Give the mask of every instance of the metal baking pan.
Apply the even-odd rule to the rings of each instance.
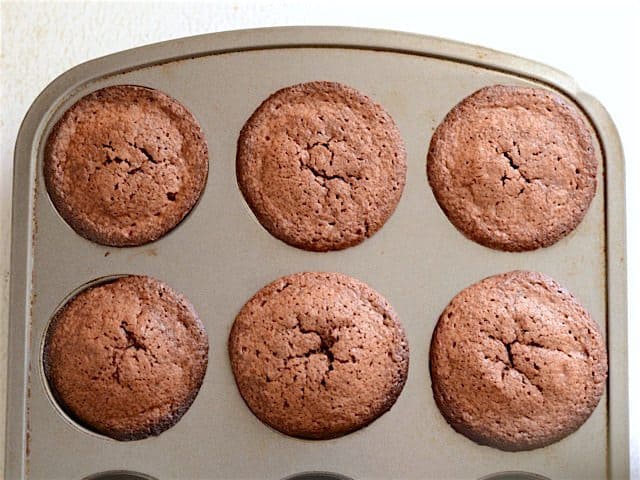
[[[227,32],[176,40],[118,53],[74,67],[51,83],[34,102],[20,130],[15,153],[6,479],[82,479],[104,471],[134,471],[159,479],[282,479],[301,472],[332,472],[356,479],[478,479],[501,471],[527,471],[553,479],[628,478],[629,472],[626,293],[623,154],[617,132],[605,109],[566,75],[544,65],[478,47],[411,34],[344,28],[304,27]],[[590,311],[607,337],[610,365],[608,389],[591,418],[575,433],[551,446],[528,452],[510,453],[479,445],[452,431],[433,401],[428,371],[428,345],[439,314],[455,293],[485,276],[515,269],[531,269],[549,274],[573,292]],[[408,383],[393,409],[366,428],[333,441],[306,441],[287,437],[263,425],[246,407],[235,386],[225,346],[234,317],[251,294],[280,275],[304,270],[339,271],[361,279],[383,294],[396,309],[407,331],[412,355]],[[407,185],[395,214],[379,232],[359,246],[332,253],[308,253],[275,240],[254,218],[237,187],[235,175],[236,139],[245,121],[264,98],[281,87],[312,80],[333,80],[353,86],[383,105],[396,121],[406,142],[408,157]],[[551,247],[525,253],[507,253],[484,248],[463,237],[449,222],[436,203],[426,180],[425,161],[431,134],[450,108],[477,88],[496,83],[538,85],[558,91],[582,110],[599,142],[598,191],[582,224],[572,233]],[[62,414],[49,397],[42,374],[41,349],[44,332],[55,309],[77,289],[101,277],[127,273],[152,275],[188,295],[206,325],[210,340],[209,367],[203,386],[192,407],[177,425],[156,438],[120,443],[83,430]],[[205,192],[193,212],[172,233],[147,246],[118,249],[97,245],[77,235],[55,211],[45,189],[41,172],[43,145],[53,124],[71,104],[94,89],[115,84],[140,84],[160,89],[182,102],[201,123],[210,147],[211,167]]]

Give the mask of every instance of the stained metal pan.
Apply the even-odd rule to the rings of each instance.
[[[282,479],[301,472],[332,472],[356,479],[478,479],[502,471],[527,471],[553,479],[628,478],[629,472],[625,229],[623,154],[616,130],[606,110],[569,77],[547,66],[482,48],[434,38],[384,31],[318,27],[265,29],[212,34],[151,45],[98,59],[73,68],[51,83],[34,102],[20,130],[15,153],[6,479],[81,479],[105,471],[138,472],[159,479]],[[440,415],[433,400],[428,372],[428,344],[440,311],[458,291],[485,276],[518,268],[547,272],[581,299],[606,334],[611,365],[607,393],[589,420],[573,435],[548,447],[528,452],[509,453],[478,445],[453,431]],[[408,383],[393,409],[365,429],[332,441],[306,441],[283,436],[260,423],[245,406],[235,387],[226,351],[227,336],[236,313],[254,292],[278,276],[302,270],[340,271],[361,279],[383,294],[395,307],[407,331],[412,352]],[[262,100],[280,87],[311,80],[333,80],[353,86],[383,105],[395,119],[408,146],[408,181],[397,211],[380,232],[355,248],[323,254],[300,251],[274,239],[257,222],[236,187],[235,144],[242,125]],[[526,253],[506,253],[483,248],[460,235],[439,209],[426,181],[425,160],[431,133],[453,105],[479,87],[499,83],[542,86],[557,91],[581,109],[599,143],[598,192],[584,220],[575,231],[552,247]],[[56,308],[77,289],[102,277],[126,273],[153,275],[189,296],[204,322],[210,337],[210,362],[204,385],[190,410],[176,426],[157,437],[135,442],[116,442],[80,429],[53,404],[43,379],[41,356],[42,337]],[[117,249],[96,245],[77,235],[54,210],[41,178],[43,145],[53,124],[72,103],[96,88],[122,83],[156,87],[181,101],[201,122],[211,153],[210,176],[201,202],[180,226],[157,242],[142,247]]]

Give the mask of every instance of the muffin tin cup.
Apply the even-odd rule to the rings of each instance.
[[[95,474],[85,478],[82,480],[157,480],[152,477],[134,472],[126,471],[109,471]]]
[[[6,478],[83,479],[101,472],[133,472],[159,479],[283,479],[309,472],[332,472],[336,478],[371,479],[478,479],[504,472],[528,472],[549,478],[627,478],[629,473],[624,180],[622,148],[615,128],[605,109],[563,73],[533,62],[473,46],[409,34],[346,28],[304,27],[229,32],[182,39],[126,51],[83,64],[63,74],[42,92],[27,114],[18,137],[15,153],[9,355]],[[442,310],[457,292],[486,276],[516,269],[543,271],[571,291],[585,305],[607,338],[610,369],[607,392],[590,418],[577,432],[551,446],[527,452],[511,453],[475,444],[449,427],[435,405],[429,379],[428,351],[433,329]],[[407,333],[411,355],[408,381],[394,408],[364,429],[331,441],[308,441],[287,437],[263,425],[248,409],[236,389],[225,345],[235,316],[254,292],[278,277],[300,271],[334,271],[353,276],[380,292],[394,307]],[[236,140],[244,123],[265,98],[282,87],[313,80],[333,80],[356,88],[383,106],[396,121],[407,146],[407,184],[396,211],[380,231],[359,245],[339,252],[315,253],[292,248],[271,236],[256,220],[238,189],[235,173]],[[523,253],[506,253],[485,248],[463,237],[441,212],[426,181],[426,156],[433,130],[455,104],[478,88],[496,83],[539,86],[557,91],[580,109],[598,142],[598,189],[585,218],[576,230],[549,248]],[[41,343],[51,317],[67,296],[89,282],[120,273],[149,275],[171,285],[190,299],[205,325],[210,339],[209,367],[201,390],[182,420],[159,436],[135,442],[117,442],[80,430],[58,414],[42,381]],[[47,195],[42,176],[43,147],[51,127],[70,105],[92,90],[119,83],[154,87],[177,99],[199,119],[210,149],[210,172],[203,195],[188,217],[166,236],[146,246],[120,249],[97,245],[77,235],[56,212]]]

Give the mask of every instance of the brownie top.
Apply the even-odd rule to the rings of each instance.
[[[490,277],[463,290],[450,302],[441,315],[432,338],[430,360],[432,384],[435,400],[444,416],[454,429],[479,443],[493,446],[506,450],[527,450],[547,445],[564,437],[580,427],[596,407],[605,388],[608,368],[606,347],[597,326],[583,306],[565,289],[549,277],[535,272],[516,271]]]
[[[390,409],[399,395],[406,381],[409,361],[409,350],[406,335],[392,308],[382,296],[360,281],[341,274],[306,272],[280,278],[262,289],[246,303],[235,320],[229,340],[229,350],[232,367],[241,395],[258,418],[283,433],[301,438],[322,439],[340,436],[365,426]]]
[[[237,155],[237,177],[239,186],[246,200],[260,222],[274,236],[296,247],[316,251],[338,250],[360,243],[380,229],[396,208],[404,188],[406,173],[406,154],[403,140],[392,118],[382,107],[355,89],[334,82],[312,82],[281,89],[265,100],[246,123],[239,137]]]
[[[551,245],[575,229],[584,216],[596,191],[597,158],[591,132],[575,108],[550,91],[534,88],[496,85],[481,89],[463,100],[449,112],[432,137],[427,162],[428,178],[436,199],[450,221],[469,238],[488,247],[510,251],[530,250]]]
[[[159,434],[177,422],[193,402],[205,375],[208,359],[208,337],[192,305],[185,297],[158,280],[141,276],[128,276],[84,290],[66,304],[55,316],[48,330],[44,350],[44,369],[52,393],[62,408],[74,419],[87,428],[119,440],[133,440]]]
[[[135,246],[154,241],[175,227],[193,207],[203,191],[208,173],[208,148],[201,129],[197,121],[186,108],[165,94],[150,88],[125,85],[104,88],[85,96],[71,107],[56,124],[47,141],[44,160],[45,182],[52,201],[63,218],[80,234],[97,243],[113,246]]]

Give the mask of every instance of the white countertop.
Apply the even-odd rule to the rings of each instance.
[[[583,2],[562,2],[545,0],[516,2],[494,0],[480,2],[449,0],[446,7],[426,6],[397,0],[379,5],[371,1],[364,3],[328,0],[317,2],[271,1],[267,2],[165,3],[51,3],[33,4],[0,0],[2,31],[0,113],[0,452],[4,452],[4,420],[8,303],[12,155],[19,125],[28,107],[42,89],[58,75],[73,66],[96,57],[149,43],[209,32],[256,27],[288,25],[343,25],[394,29],[444,37],[500,50],[549,64],[573,76],[584,90],[598,98],[610,112],[620,132],[626,156],[627,185],[628,247],[640,243],[640,165],[640,134],[638,119],[640,108],[640,64],[637,47],[640,43],[640,4],[631,1]],[[640,356],[637,348],[630,348],[632,478],[640,479]],[[634,321],[640,312],[640,253],[628,248],[629,288],[629,339],[639,339],[640,329]]]

